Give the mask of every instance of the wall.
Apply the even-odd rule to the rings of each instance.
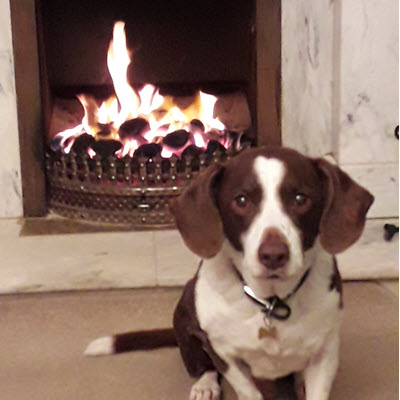
[[[12,51],[9,0],[0,0],[0,122],[1,120],[0,130],[0,217],[15,217],[22,216],[22,200],[20,162],[18,132],[15,89]]]

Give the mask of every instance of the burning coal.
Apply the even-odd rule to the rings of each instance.
[[[140,90],[136,91],[129,83],[127,77],[127,69],[131,62],[131,57],[126,45],[125,24],[117,21],[114,26],[113,37],[110,43],[107,56],[107,63],[116,93],[99,105],[97,100],[90,95],[82,94],[77,96],[85,112],[82,122],[74,127],[60,132],[52,139],[51,146],[53,150],[61,150],[65,153],[69,153],[71,149],[78,153],[85,152],[92,158],[96,155],[103,157],[114,155],[120,158],[141,154],[151,157],[159,155],[165,158],[175,155],[180,156],[189,152],[193,153],[211,148],[216,150],[231,147],[232,139],[219,119],[214,117],[214,107],[217,100],[215,96],[198,91],[190,105],[183,107],[176,104],[173,97],[161,95],[159,89],[148,83]]]

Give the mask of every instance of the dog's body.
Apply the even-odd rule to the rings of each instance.
[[[225,376],[241,399],[262,399],[257,384],[260,380],[274,380],[296,372],[304,371],[306,383],[307,372],[313,376],[309,377],[318,385],[313,395],[308,389],[307,399],[323,400],[328,398],[329,390],[336,371],[338,360],[338,333],[342,311],[341,305],[341,294],[333,282],[336,276],[333,258],[321,249],[315,256],[312,269],[307,279],[290,302],[291,314],[289,320],[273,322],[276,332],[275,337],[259,337],[260,330],[265,326],[264,316],[259,307],[244,295],[243,286],[232,266],[231,261],[223,256],[223,252],[210,260],[204,261],[196,277],[186,287],[187,293],[182,299],[175,312],[175,325],[177,329],[178,342],[188,369],[192,376],[200,376],[211,368],[207,363],[198,366],[198,360],[204,357],[202,347],[211,348],[215,353],[212,358],[217,370]],[[282,289],[278,283],[275,288],[280,289],[283,297],[295,287],[297,282],[292,279],[292,286],[286,285]],[[195,393],[204,390],[204,382],[200,379],[199,385],[194,385],[191,398],[196,399]],[[219,394],[216,375],[212,375],[215,394]],[[186,318],[188,314],[197,316],[197,322],[190,321]],[[271,293],[278,293],[271,287]],[[192,304],[188,299],[195,299]],[[190,337],[180,338],[186,335]]]
[[[241,400],[253,400],[274,398],[275,394],[263,383],[296,373],[298,396],[311,400],[327,400],[338,364],[339,330],[342,310],[341,283],[333,254],[342,251],[358,239],[363,229],[366,213],[373,200],[372,196],[336,167],[321,159],[309,159],[290,149],[260,148],[243,152],[224,165],[212,165],[185,192],[171,207],[179,229],[188,247],[204,259],[196,275],[186,286],[174,315],[175,336],[188,372],[199,380],[193,385],[190,400],[216,400],[220,394],[218,375],[223,375],[230,383]],[[288,393],[286,398],[294,398],[294,394]]]

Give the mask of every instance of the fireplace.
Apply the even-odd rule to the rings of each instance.
[[[104,222],[125,223],[139,227],[169,227],[173,223],[166,207],[169,199],[177,195],[192,178],[209,164],[231,157],[242,147],[252,144],[280,144],[280,5],[274,1],[238,1],[233,9],[230,2],[195,1],[189,8],[185,1],[155,2],[148,5],[141,2],[99,1],[92,8],[78,1],[32,1],[11,2],[17,95],[18,99],[25,217],[45,215],[49,209],[67,217]],[[113,86],[107,70],[106,54],[114,22],[124,19],[127,35],[127,48],[133,51],[133,63],[127,69],[127,80],[139,98],[142,89],[148,87],[154,101],[156,95],[195,103],[201,94],[220,100],[235,96],[247,100],[252,124],[234,132],[230,127],[204,129],[205,120],[197,123],[198,115],[190,119],[192,129],[179,126],[165,133],[183,137],[184,146],[166,147],[165,135],[157,135],[159,142],[144,143],[152,154],[141,151],[141,144],[135,139],[133,148],[125,149],[125,144],[114,140],[109,121],[105,121],[95,134],[96,144],[85,129],[78,139],[74,132],[73,140],[64,139],[60,149],[60,121],[54,117],[61,109],[73,116],[76,109],[76,95],[84,93],[87,99],[94,99],[97,107],[113,94]],[[127,119],[126,124],[147,121],[142,114]],[[202,144],[195,143],[195,129],[200,129]],[[83,144],[84,152],[77,151],[77,143]],[[161,153],[160,145],[171,154]],[[74,114],[83,113],[84,106]],[[108,136],[106,142],[100,135]]]
[[[387,103],[376,101],[378,95],[393,99],[392,92],[377,79],[379,90],[370,87],[371,77],[366,66],[380,59],[393,72],[398,61],[383,43],[390,43],[398,37],[392,34],[390,40],[375,27],[367,38],[359,34],[376,16],[376,7],[368,11],[363,24],[352,25],[353,7],[329,0],[294,1],[255,0],[251,48],[252,82],[247,93],[257,145],[269,143],[283,144],[315,157],[330,154],[365,186],[372,181],[371,191],[380,193],[372,218],[395,215],[397,208],[385,194],[394,192],[383,185],[383,175],[391,185],[396,185],[397,153],[388,159],[386,150],[390,143],[378,147],[364,143],[361,151],[359,137],[376,144],[376,130],[365,130],[363,118],[355,118],[349,125],[347,115],[356,112],[367,112],[371,106],[388,110]],[[21,229],[18,224],[10,237],[15,246],[9,249],[9,259],[25,254],[27,258],[17,264],[12,262],[3,272],[3,291],[30,290],[48,290],[84,288],[171,285],[183,284],[196,270],[198,261],[189,257],[175,230],[89,235],[58,235],[61,225],[63,233],[100,230],[97,224],[78,224],[73,220],[41,218],[26,218],[23,223],[22,239],[17,237]],[[39,50],[43,51],[40,15],[34,8],[44,0],[1,0],[3,39],[0,61],[3,88],[1,114],[3,122],[0,171],[3,194],[0,203],[0,213],[3,218],[45,216],[49,207],[46,195],[44,135],[47,131],[54,88],[50,90],[43,63],[39,65]],[[395,276],[398,268],[391,264],[382,273],[381,262],[372,263],[380,266],[379,271],[369,270],[359,264],[360,254],[357,250],[342,259],[342,271],[348,279],[376,276]],[[378,127],[389,126],[388,138],[397,119],[390,112],[384,119],[372,114],[372,121]],[[373,95],[374,100],[359,107],[360,88]],[[366,42],[383,51],[382,56],[371,61]],[[69,257],[54,267],[54,256],[62,253]],[[358,62],[354,66],[354,40],[361,52]],[[373,254],[387,254],[388,248],[375,248]],[[385,82],[391,82],[397,76],[388,71]],[[111,24],[104,48],[106,52],[112,29]],[[13,80],[15,74],[17,105],[16,110]],[[391,11],[383,7],[377,14],[384,15]],[[356,67],[357,79],[347,72]],[[9,26],[9,6],[11,10],[12,35]],[[46,241],[31,235],[45,234]],[[105,226],[101,230],[109,232],[113,227]],[[15,224],[11,219],[3,224]],[[21,181],[23,185],[23,197],[20,189]],[[37,250],[35,254],[30,251],[31,247]],[[41,248],[46,242],[46,252]],[[112,21],[124,18],[117,16]]]

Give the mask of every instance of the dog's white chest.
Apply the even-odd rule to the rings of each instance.
[[[270,320],[274,331],[260,336],[260,331],[269,330],[264,320],[265,316],[259,308],[242,295],[233,301],[227,301],[225,297],[215,292],[205,279],[200,278],[197,283],[196,294],[196,308],[201,328],[205,330],[214,349],[219,356],[229,362],[240,359],[250,366],[253,376],[269,379],[273,379],[287,375],[292,372],[304,369],[309,359],[321,349],[328,334],[339,325],[339,311],[336,305],[338,300],[334,293],[329,294],[316,311],[303,314],[299,311],[302,306],[292,301],[292,315],[287,321]]]

